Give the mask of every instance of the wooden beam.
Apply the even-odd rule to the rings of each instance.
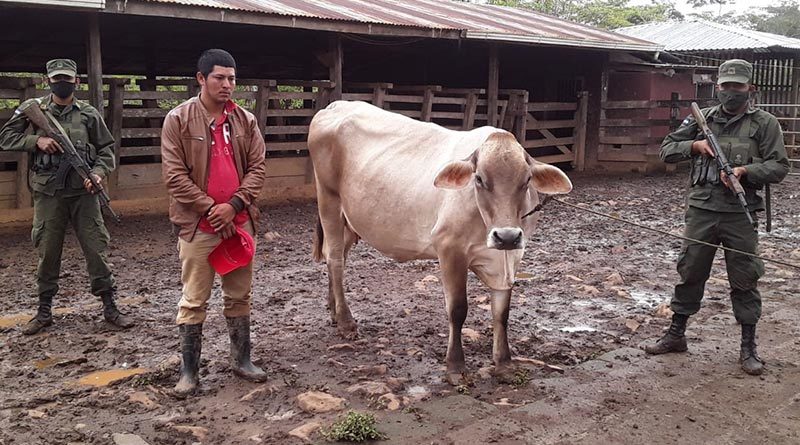
[[[98,13],[90,13],[88,16],[87,57],[87,72],[89,80],[90,100],[90,104],[98,110],[101,116],[104,116],[104,108],[102,86],[102,64],[101,41]]]
[[[587,126],[588,104],[588,91],[581,91],[578,95],[578,108],[575,117],[576,123],[574,135],[575,141],[573,148],[575,155],[574,165],[577,171],[584,171],[586,162],[586,142]]]
[[[108,186],[110,190],[110,194],[112,198],[119,197],[119,180],[121,149],[122,141],[124,85],[128,81],[125,79],[112,79],[109,88],[109,128],[115,141],[114,146],[115,168],[111,173],[108,179]]]
[[[497,107],[499,84],[499,71],[498,50],[497,46],[493,44],[489,48],[488,71],[487,94],[487,107],[488,125],[495,126],[498,124],[497,119],[498,118]]]
[[[792,62],[792,70],[790,99],[790,103],[795,104],[800,103],[800,57],[795,57]],[[789,128],[793,131],[797,131],[798,127],[796,121],[792,120]],[[797,118],[797,107],[792,107],[790,116],[793,118]],[[795,135],[792,135],[789,140],[790,145],[795,145],[797,139]],[[790,152],[790,156],[794,154]]]
[[[329,48],[331,56],[331,64],[329,67],[329,80],[334,83],[330,100],[333,101],[342,99],[343,77],[342,71],[343,67],[343,55],[341,37],[337,34],[331,36],[329,43]]]

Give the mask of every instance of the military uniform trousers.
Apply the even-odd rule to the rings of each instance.
[[[34,191],[34,219],[32,233],[32,241],[38,252],[39,260],[37,274],[38,295],[55,295],[58,290],[58,280],[60,273],[62,252],[65,235],[68,225],[72,225],[85,258],[91,285],[91,293],[98,296],[114,290],[114,279],[105,256],[105,251],[111,238],[105,226],[98,198],[88,193],[69,193],[65,195],[61,190],[52,196]]]
[[[757,254],[758,236],[743,213],[721,212],[706,210],[689,206],[685,215],[685,236],[694,239],[743,251]],[[680,281],[676,286],[670,308],[677,314],[692,315],[698,312],[717,248],[688,241],[684,241],[677,265]],[[761,297],[757,287],[758,280],[764,273],[764,265],[760,259],[734,252],[724,251],[733,309],[736,320],[742,324],[756,324],[761,314]]]
[[[181,263],[182,297],[179,302],[176,323],[193,325],[205,322],[208,304],[212,291],[216,274],[207,257],[222,240],[219,234],[211,234],[197,230],[191,242],[179,238],[177,247]],[[228,317],[240,317],[250,315],[252,278],[253,274],[253,260],[249,263],[220,277],[223,296],[223,316]],[[254,226],[249,220],[243,227],[249,234],[254,235]]]

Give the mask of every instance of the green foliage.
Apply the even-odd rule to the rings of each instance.
[[[683,17],[675,8],[673,3],[665,1],[654,1],[648,5],[631,5],[629,0],[488,0],[491,4],[528,9],[573,21],[606,29],[614,29],[622,27],[681,18]]]
[[[362,442],[369,440],[384,440],[388,437],[376,430],[375,426],[376,420],[372,414],[359,413],[354,411],[349,411],[344,418],[336,422],[327,430],[322,430],[321,433],[328,441],[339,441]]]
[[[510,383],[513,387],[518,389],[528,385],[531,379],[531,378],[527,369],[521,368],[516,371]]]
[[[742,15],[737,22],[751,29],[759,31],[782,35],[800,39],[800,2],[793,0],[783,0],[779,3],[770,5]]]

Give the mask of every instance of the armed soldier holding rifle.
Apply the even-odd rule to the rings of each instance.
[[[63,244],[67,225],[72,225],[84,254],[91,283],[91,292],[102,299],[104,318],[111,324],[124,328],[133,327],[133,321],[118,310],[114,302],[115,290],[114,279],[104,253],[110,239],[101,211],[101,203],[108,208],[108,196],[102,188],[102,180],[115,168],[114,139],[99,113],[94,107],[75,98],[74,91],[79,82],[76,63],[69,59],[55,59],[46,63],[47,77],[51,92],[48,96],[23,102],[13,116],[0,130],[0,150],[29,151],[32,157],[32,184],[34,207],[32,241],[38,252],[37,291],[39,302],[37,314],[23,329],[24,334],[31,335],[52,324],[52,301],[58,290]]]
[[[773,115],[752,106],[749,95],[756,90],[752,82],[753,66],[747,61],[734,59],[724,62],[719,68],[717,96],[721,105],[699,110],[693,103],[695,116],[688,117],[678,129],[666,137],[662,144],[660,155],[666,163],[675,163],[688,160],[691,164],[691,178],[685,217],[685,237],[746,252],[757,254],[758,237],[756,212],[764,210],[764,202],[757,192],[766,185],[780,182],[788,174],[789,164],[779,123]],[[680,281],[675,287],[671,308],[674,313],[668,332],[654,344],[645,348],[648,354],[657,354],[688,351],[684,333],[689,316],[698,312],[717,248],[685,240],[677,264]],[[761,297],[757,287],[758,280],[764,273],[764,264],[758,258],[730,251],[724,251],[734,315],[741,328],[741,343],[740,360],[743,371],[755,375],[763,373],[763,363],[756,351],[756,326],[761,314]]]

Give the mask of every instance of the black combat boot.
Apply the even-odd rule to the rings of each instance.
[[[109,291],[102,294],[101,295],[103,306],[103,314],[106,321],[115,326],[125,329],[132,327],[135,323],[132,319],[119,311],[114,301],[114,291]]]
[[[658,355],[673,352],[686,352],[688,349],[684,333],[689,316],[680,314],[673,314],[672,322],[666,334],[654,344],[645,347],[645,352],[652,355]]]
[[[22,330],[23,335],[32,335],[53,324],[52,315],[52,306],[53,294],[39,294],[39,303],[36,316],[27,323]]]
[[[180,373],[180,378],[173,391],[174,397],[183,398],[195,391],[199,384],[199,369],[202,345],[202,323],[190,325],[179,325],[179,331],[181,335],[181,351],[182,357]]]
[[[753,375],[760,375],[763,371],[763,362],[758,355],[756,349],[756,344],[755,340],[756,334],[756,324],[742,324],[740,360],[742,369],[748,374]]]
[[[241,317],[226,318],[230,338],[231,360],[231,364],[234,374],[246,380],[254,382],[262,382],[267,380],[267,374],[260,368],[254,365],[251,361],[250,355],[251,351],[250,334],[250,316],[243,316]]]

